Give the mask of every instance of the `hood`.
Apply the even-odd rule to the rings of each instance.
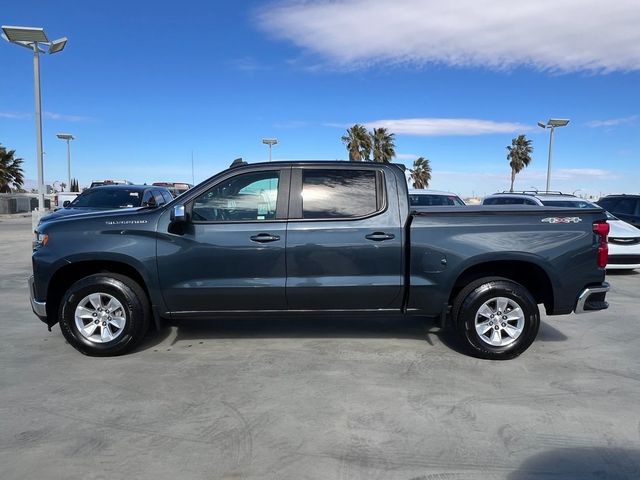
[[[618,238],[636,238],[640,237],[640,230],[632,225],[621,220],[607,220],[610,225],[610,230],[609,237]]]
[[[91,212],[100,211],[96,209],[89,207],[75,207],[77,208],[69,207],[64,207],[42,217],[40,223],[53,220],[72,215],[76,215]]]
[[[110,209],[109,210],[90,208],[64,208],[42,217],[39,225],[52,222],[63,221],[83,221],[101,217],[108,218],[112,217],[125,218],[137,214],[141,211],[154,211],[159,209],[151,209],[147,207],[136,207],[132,208]]]

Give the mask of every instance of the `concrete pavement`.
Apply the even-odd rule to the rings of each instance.
[[[86,358],[66,344],[57,326],[50,332],[30,311],[26,281],[30,273],[31,219],[0,219],[0,479],[15,479],[403,479],[640,479],[640,273],[611,275],[610,309],[602,313],[545,318],[537,341],[521,358],[504,362],[485,361],[462,355],[453,337],[420,320],[335,320],[306,318],[293,320],[220,320],[167,327],[135,353],[117,358]]]

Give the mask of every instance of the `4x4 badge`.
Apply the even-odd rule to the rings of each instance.
[[[563,223],[561,224],[578,223],[582,221],[583,220],[579,217],[549,217],[541,220],[541,222],[543,222],[553,224],[558,224]]]

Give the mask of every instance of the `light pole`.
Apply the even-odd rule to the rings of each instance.
[[[68,174],[68,185],[70,189],[71,181],[71,160],[70,145],[70,141],[75,139],[73,135],[61,133],[57,134],[57,138],[67,141],[67,152]]]
[[[38,209],[40,212],[44,211],[44,195],[45,189],[44,182],[43,159],[42,136],[41,102],[40,71],[39,54],[46,52],[41,46],[47,46],[49,55],[63,51],[68,39],[64,37],[54,41],[49,41],[45,33],[43,28],[24,27],[14,26],[2,26],[3,33],[2,36],[9,42],[29,49],[33,51],[35,107],[36,143],[38,181]]]
[[[263,138],[261,143],[268,145],[269,147],[269,162],[271,162],[272,158],[272,146],[278,144],[278,140],[275,138]]]
[[[546,182],[546,192],[550,191],[550,185],[551,171],[552,159],[553,137],[554,131],[556,127],[563,127],[567,125],[570,121],[569,119],[557,119],[551,118],[546,124],[542,122],[537,123],[539,127],[543,128],[549,128],[550,130],[549,148],[548,155],[548,164]]]

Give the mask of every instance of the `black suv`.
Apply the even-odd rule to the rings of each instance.
[[[640,195],[633,195],[622,194],[618,195],[608,195],[602,198],[596,203],[606,210],[620,219],[637,227],[640,228]]]

